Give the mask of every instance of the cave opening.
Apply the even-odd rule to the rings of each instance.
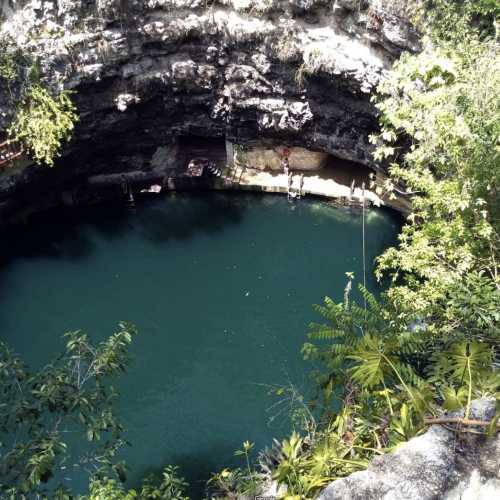
[[[195,158],[203,158],[215,163],[217,167],[221,168],[225,166],[227,162],[226,141],[224,136],[218,137],[208,137],[191,134],[189,135],[182,135],[177,138],[178,148],[178,157],[181,168],[186,167],[191,160]]]
[[[375,173],[374,170],[363,164],[347,160],[328,154],[322,169],[317,174],[322,178],[334,180],[336,183],[347,186],[353,185],[357,187],[361,187],[364,184],[368,189],[370,180],[370,175]]]
[[[328,152],[313,150],[297,146],[289,146],[281,144],[267,144],[261,143],[246,147],[227,142],[227,156],[229,166],[237,165],[247,169],[267,172],[274,176],[278,176],[285,171],[285,163],[292,174],[303,174],[307,177],[315,177],[320,194],[322,189],[326,189],[324,194],[328,195],[328,189],[320,187],[324,181],[332,181],[340,187],[369,187],[370,175],[376,173],[373,169],[359,162],[343,159]],[[340,194],[332,192],[333,196]]]

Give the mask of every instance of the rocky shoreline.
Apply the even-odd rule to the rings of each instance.
[[[187,177],[182,169],[175,172],[171,169],[157,168],[146,171],[131,171],[109,174],[99,174],[87,177],[81,176],[76,183],[74,178],[58,171],[47,171],[42,167],[33,165],[25,167],[17,167],[8,172],[0,172],[0,197],[6,197],[0,204],[0,227],[25,221],[31,214],[64,206],[70,207],[85,206],[110,201],[125,203],[129,197],[160,195],[174,191],[249,191],[287,195],[289,190],[287,176],[281,172],[272,172],[240,167],[224,168],[220,177],[205,176],[200,178]],[[293,195],[293,200],[311,196],[326,199],[339,206],[371,208],[386,206],[407,216],[411,208],[410,201],[401,197],[394,199],[382,198],[367,186],[364,190],[361,184],[352,188],[316,172],[301,173],[297,172],[291,176]],[[15,196],[9,196],[10,188],[15,192]],[[302,188],[299,188],[299,182],[302,177]]]

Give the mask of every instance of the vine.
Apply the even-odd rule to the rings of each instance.
[[[5,81],[8,89],[7,100],[8,106],[14,109],[14,115],[7,132],[10,142],[19,142],[30,155],[34,161],[41,165],[53,166],[55,158],[60,155],[63,144],[70,139],[75,125],[78,120],[75,106],[71,100],[69,91],[62,91],[54,96],[42,82],[38,61],[34,60],[10,38],[4,35],[0,40],[0,81]]]
[[[35,84],[30,89],[18,108],[15,119],[8,131],[9,136],[25,145],[33,159],[38,163],[53,167],[55,158],[59,155],[63,143],[68,141],[71,137],[74,126],[78,118],[75,107],[70,98],[70,92],[64,90],[55,98],[44,88],[40,84]]]

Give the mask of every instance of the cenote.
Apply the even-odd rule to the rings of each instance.
[[[267,394],[270,385],[291,383],[306,393],[308,366],[299,355],[309,322],[317,319],[310,306],[328,295],[340,300],[349,270],[362,277],[362,219],[360,213],[332,207],[321,201],[303,200],[292,205],[281,195],[221,194],[186,195],[174,194],[140,203],[134,213],[116,206],[46,214],[10,233],[4,242],[0,278],[0,329],[2,337],[31,367],[40,367],[63,348],[62,333],[81,328],[98,340],[111,334],[120,320],[132,321],[140,329],[131,349],[132,359],[128,372],[119,382],[119,410],[131,444],[121,455],[129,467],[128,484],[133,485],[149,471],[157,471],[167,464],[177,464],[191,485],[191,493],[196,499],[210,473],[239,463],[232,453],[247,439],[256,443],[256,450],[287,434],[291,425],[287,416],[271,408],[275,400]],[[371,272],[374,258],[394,242],[401,223],[396,213],[372,208],[366,213],[367,271],[369,289],[376,288]],[[87,478],[81,473],[72,473],[67,479],[75,490],[86,488]]]

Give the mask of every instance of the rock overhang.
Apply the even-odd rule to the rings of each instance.
[[[361,9],[352,2],[262,0],[254,2],[228,0],[208,2],[184,0],[158,0],[122,2],[118,0],[72,1],[40,1],[14,2],[2,29],[10,33],[40,61],[44,83],[55,91],[65,88],[73,90],[80,117],[74,136],[59,162],[70,168],[79,176],[112,173],[118,169],[150,169],[158,147],[171,146],[179,135],[200,135],[225,138],[235,144],[246,146],[262,140],[329,154],[374,168],[368,136],[377,130],[377,113],[370,99],[380,77],[402,50],[417,50],[418,35],[404,16],[400,16],[393,6],[384,11],[378,1],[364,2]],[[11,115],[0,97],[0,128],[5,127]],[[379,26],[369,25],[369,12],[378,12]]]

